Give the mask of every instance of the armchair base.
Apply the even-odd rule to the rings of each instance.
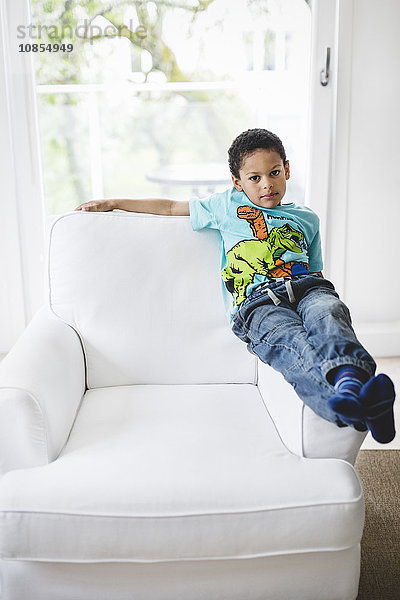
[[[142,600],[245,600],[356,600],[358,580],[353,573],[359,569],[359,545],[342,551],[295,554],[235,560],[213,560],[152,563],[103,563],[99,564],[81,563],[59,563],[16,561],[3,561],[3,600],[89,600],[131,600],[135,598]]]

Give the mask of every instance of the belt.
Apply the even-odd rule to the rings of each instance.
[[[291,283],[293,281],[299,280],[305,276],[312,275],[312,273],[305,273],[301,275],[287,276],[283,276],[275,278],[270,276],[267,281],[259,285],[257,289],[263,292],[265,291],[276,306],[277,306],[282,302],[273,291],[268,286],[274,283],[280,283],[284,282],[285,286],[288,296],[289,302],[292,304],[296,302],[296,300]]]
[[[307,276],[311,274],[312,273],[305,273],[300,276],[298,275],[290,276],[272,277],[268,277],[268,281],[267,283],[261,285],[265,285],[271,283],[278,282],[282,282],[288,280],[298,280],[305,276]]]
[[[268,286],[273,283],[284,282],[290,303],[295,303],[296,300],[291,283],[291,281],[300,279],[300,276],[284,276],[276,278],[268,278],[268,281],[260,285],[260,288],[265,288],[268,295],[275,305],[277,306],[282,302],[277,296]]]

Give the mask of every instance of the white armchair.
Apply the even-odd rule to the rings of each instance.
[[[364,515],[362,488],[352,465],[365,434],[332,425],[306,409],[282,377],[255,359],[229,329],[222,301],[218,234],[213,231],[192,232],[188,217],[163,217],[114,211],[107,213],[70,212],[55,219],[48,231],[49,299],[0,366],[0,561],[3,600],[355,600],[358,588],[360,549]]]

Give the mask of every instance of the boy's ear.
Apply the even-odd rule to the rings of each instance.
[[[289,161],[287,160],[284,167],[285,173],[285,178],[287,181],[290,177],[290,168]]]
[[[237,191],[243,191],[243,188],[241,184],[240,179],[236,178],[232,173],[231,176],[233,184]]]

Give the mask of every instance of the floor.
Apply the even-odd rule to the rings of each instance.
[[[396,390],[400,390],[400,357],[389,358],[375,358],[377,365],[377,373],[386,373],[391,377],[395,384]],[[388,444],[379,444],[373,439],[371,435],[367,436],[361,448],[364,449],[400,449],[400,403],[398,400],[395,404],[395,412],[396,430],[398,433],[393,441]],[[0,361],[4,358],[5,354],[0,354]]]

